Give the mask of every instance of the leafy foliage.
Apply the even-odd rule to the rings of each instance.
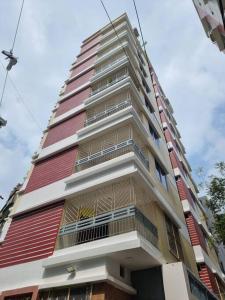
[[[212,214],[214,219],[213,224],[214,237],[217,242],[223,242],[225,245],[225,162],[220,162],[215,164],[216,175],[210,175],[206,183],[206,188],[208,197],[207,204],[207,205],[210,210]]]

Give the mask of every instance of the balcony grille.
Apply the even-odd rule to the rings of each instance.
[[[131,101],[132,100],[128,99],[107,109],[103,111],[98,113],[92,117],[87,119],[85,122],[85,126],[91,125],[92,124],[109,116],[131,105]]]
[[[124,141],[120,143],[107,148],[101,151],[99,151],[91,155],[85,157],[76,161],[75,163],[75,167],[76,171],[80,171],[81,169],[85,169],[103,162],[133,151],[139,158],[148,170],[149,168],[149,162],[142,151],[140,149],[135,143],[134,140],[130,139]]]
[[[91,96],[95,95],[100,92],[113,85],[121,81],[125,78],[128,77],[128,74],[125,74],[119,77],[117,77],[110,82],[107,83],[100,87],[96,89],[91,92]]]
[[[81,220],[74,223],[68,224],[61,227],[58,238],[57,245],[58,249],[60,249],[91,241],[105,238],[133,231],[138,231],[142,236],[153,244],[157,247],[158,235],[157,229],[154,224],[139,211],[135,206],[132,205],[127,207],[92,217]]]
[[[127,57],[121,52],[121,53],[113,58],[113,61],[109,62],[106,63],[101,65],[100,67],[96,68],[95,76],[96,75],[97,75],[101,73],[102,72],[107,71],[105,70],[109,69],[120,61],[125,60],[123,59]]]

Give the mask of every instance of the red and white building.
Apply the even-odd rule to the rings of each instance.
[[[208,38],[210,38],[212,42],[216,44],[218,46],[219,50],[225,53],[225,0],[193,0],[194,5],[196,9],[200,19],[203,27]]]
[[[215,249],[211,249],[207,242],[210,233],[207,227],[203,208],[197,197],[197,189],[190,173],[191,169],[185,157],[185,151],[180,139],[170,102],[165,96],[149,59],[143,51],[126,14],[113,21],[114,29],[110,23],[83,41],[80,53],[71,67],[69,77],[65,82],[38,150],[33,157],[31,169],[22,187],[15,192],[2,214],[0,234],[0,299],[73,299],[77,300],[130,299],[169,300],[224,299],[224,275],[220,268]]]

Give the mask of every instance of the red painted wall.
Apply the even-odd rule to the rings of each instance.
[[[88,82],[94,74],[94,69],[92,69],[71,82],[67,84],[65,91],[65,95],[70,92],[78,88]]]
[[[91,48],[85,52],[82,53],[78,55],[76,62],[76,64],[88,57],[95,54],[99,46],[99,44],[97,44],[97,45]]]
[[[180,198],[181,201],[187,199],[190,204],[194,207],[194,199],[192,197],[190,192],[183,179],[182,178],[178,178],[176,181],[178,191]]]
[[[207,287],[210,291],[216,294],[220,294],[219,293],[217,285],[215,278],[215,276],[206,264],[202,264],[200,267],[199,274],[199,276],[201,280]]]
[[[26,188],[24,193],[27,193],[57,181],[62,179],[73,174],[75,161],[77,152],[77,147],[73,147],[64,151],[39,162],[35,165],[33,169]]]
[[[80,129],[84,127],[85,116],[85,112],[83,112],[79,114],[55,126],[49,129],[47,136],[44,142],[43,147],[44,148],[59,141],[68,137],[74,134]]]
[[[85,52],[86,51],[90,48],[94,46],[100,41],[101,37],[99,34],[98,36],[97,36],[84,44],[81,46],[81,53]]]
[[[87,89],[80,91],[82,92],[77,93],[71,97],[70,97],[62,102],[60,103],[55,115],[56,117],[76,107],[82,103],[83,101],[89,97],[91,90],[90,88],[85,88]]]
[[[23,263],[36,260],[50,256],[54,250],[56,241],[63,210],[63,202],[47,205],[49,206],[13,218],[11,225],[6,236],[5,240],[0,247],[0,268],[6,267],[11,265]]]
[[[72,78],[74,76],[78,74],[88,68],[92,65],[93,65],[96,60],[96,58],[98,57],[94,56],[92,57],[83,63],[74,68],[73,69],[70,77]]]
[[[167,143],[170,142],[171,142],[174,148],[176,148],[176,145],[172,136],[168,128],[164,130],[164,135]]]
[[[186,225],[187,223],[188,230],[192,245],[194,246],[199,245],[203,248],[206,253],[207,253],[207,251],[205,239],[202,231],[199,225],[191,213],[189,213],[186,217]]]

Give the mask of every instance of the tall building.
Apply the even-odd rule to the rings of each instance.
[[[210,234],[206,225],[204,210],[197,197],[197,190],[190,173],[190,167],[184,155],[185,151],[180,139],[170,102],[164,94],[151,63],[139,43],[137,30],[133,30],[126,13],[113,21],[114,28],[110,23],[83,41],[80,53],[71,67],[69,77],[60,91],[60,95],[42,139],[39,150],[33,155],[32,167],[22,187],[14,194],[15,200],[10,212],[2,225],[0,255],[0,299],[35,299],[114,300],[146,299],[151,300],[224,299],[224,275],[221,271],[215,250],[206,242]]]
[[[210,38],[213,43],[217,44],[219,50],[225,53],[225,0],[193,0],[193,2],[198,14],[203,27],[208,38]]]

